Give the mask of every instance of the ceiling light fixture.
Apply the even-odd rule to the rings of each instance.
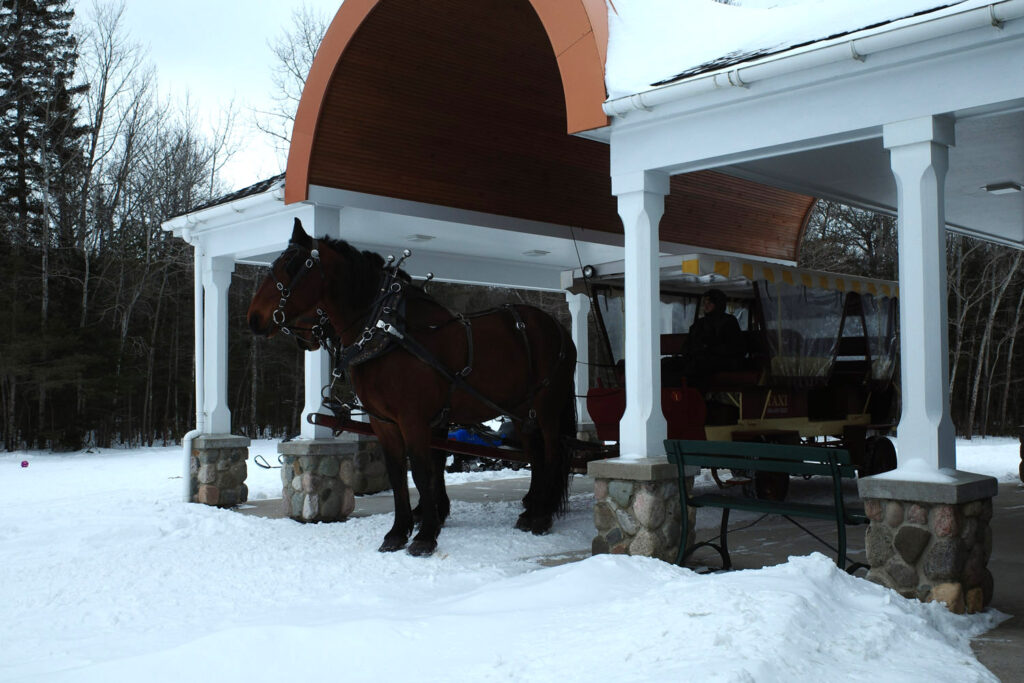
[[[430,241],[435,239],[436,237],[432,235],[422,234],[412,234],[406,236],[406,240],[412,242],[425,242]]]
[[[538,257],[546,255],[550,253],[550,251],[538,249],[534,249],[532,250],[524,251],[523,255],[530,257]]]
[[[984,186],[985,191],[991,194],[998,195],[1016,193],[1021,192],[1021,185],[1015,182],[1001,182]]]

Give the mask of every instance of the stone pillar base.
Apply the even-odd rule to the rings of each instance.
[[[243,436],[207,434],[195,438],[192,445],[191,464],[191,502],[226,508],[245,502],[248,495],[248,489],[246,485],[249,438]]]
[[[870,524],[866,534],[867,561],[871,567],[867,579],[895,590],[905,597],[929,601],[942,601],[953,613],[979,612],[992,601],[993,576],[986,566],[992,551],[992,535],[989,523],[992,516],[992,498],[999,490],[994,477],[964,472],[943,470],[940,474],[949,476],[947,482],[919,482],[897,479],[898,471],[858,480],[858,487]]]
[[[386,469],[375,438],[362,438],[358,440],[321,439],[313,440],[296,440],[279,444],[278,450],[281,456],[282,493],[284,512],[292,519],[305,522],[323,522],[344,521],[355,507],[355,495],[374,493],[388,488]]]
[[[592,543],[592,554],[610,553],[648,556],[672,562],[677,554],[681,527],[681,514],[677,470],[664,456],[632,460],[610,459],[588,463],[588,475],[595,479],[595,504],[594,519],[597,533]],[[688,509],[691,530],[695,525],[695,510]],[[692,486],[693,478],[688,476],[687,485]]]

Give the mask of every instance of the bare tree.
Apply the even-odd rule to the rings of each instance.
[[[990,361],[989,357],[993,327],[1002,298],[1010,284],[1015,278],[1021,264],[1022,256],[1021,251],[1016,251],[1002,268],[992,268],[990,274],[994,295],[990,299],[990,304],[979,345],[980,356],[975,371],[970,397],[969,409],[966,423],[963,427],[967,438],[973,436],[976,415],[979,390],[984,366]]]
[[[284,28],[268,45],[276,61],[271,72],[274,91],[271,96],[273,103],[268,110],[253,110],[255,124],[259,130],[273,138],[276,150],[283,155],[287,153],[296,112],[309,71],[328,25],[327,17],[304,2],[299,8],[293,9],[291,26]]]

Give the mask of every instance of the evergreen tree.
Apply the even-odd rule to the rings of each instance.
[[[59,371],[66,363],[54,363],[50,348],[56,340],[66,345],[70,341],[64,330],[48,329],[54,295],[50,288],[55,271],[62,269],[60,247],[71,243],[77,211],[76,194],[84,173],[83,146],[86,130],[79,122],[78,100],[86,86],[73,84],[78,57],[77,42],[70,29],[74,14],[68,0],[0,0],[0,259],[9,275],[0,286],[1,295],[12,304],[0,334],[0,386],[6,425],[32,405],[36,428],[63,409],[47,403],[49,389],[59,387],[68,379]],[[5,441],[13,436],[5,429]],[[26,346],[24,339],[35,340]]]

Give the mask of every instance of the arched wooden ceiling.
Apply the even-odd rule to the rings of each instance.
[[[346,0],[333,20],[308,77],[296,117],[287,167],[285,202],[305,201],[310,184],[621,234],[622,228],[611,191],[607,145],[569,134],[608,125],[600,104],[605,98],[603,74],[608,28],[603,0]],[[813,199],[717,173],[701,172],[673,177],[660,230],[662,240],[792,260]]]

